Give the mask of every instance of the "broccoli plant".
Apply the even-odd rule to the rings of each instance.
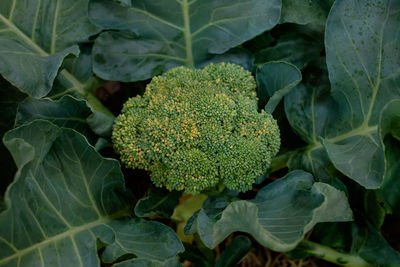
[[[328,266],[322,260],[349,267],[400,266],[399,224],[400,220],[400,0],[51,0],[0,0],[0,170],[0,266],[81,266],[88,267],[111,266],[119,267],[132,266],[258,266],[265,265]]]
[[[188,193],[196,193],[223,184],[228,188],[243,191],[249,190],[257,177],[266,172],[274,155],[278,152],[280,145],[279,129],[271,114],[257,110],[256,83],[250,73],[238,65],[221,63],[210,65],[201,70],[184,67],[174,68],[160,76],[155,76],[147,86],[144,95],[131,98],[125,103],[121,114],[116,118],[112,137],[116,149],[121,155],[122,162],[127,166],[133,168],[140,168],[151,171],[151,179],[156,186],[163,186],[170,190],[184,190]]]

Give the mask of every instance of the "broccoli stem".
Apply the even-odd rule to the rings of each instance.
[[[352,267],[372,267],[372,265],[359,256],[341,252],[326,246],[307,240],[303,240],[300,244],[302,250],[308,254],[313,256],[324,260],[330,262],[337,264],[341,266]]]
[[[108,116],[113,117],[115,117],[113,113],[106,107],[103,104],[98,98],[91,93],[89,92],[87,95],[87,100],[90,105],[96,110],[101,112]]]
[[[88,84],[83,84],[79,81],[69,72],[65,69],[64,69],[60,71],[60,73],[61,77],[67,81],[72,85],[72,88],[66,90],[58,94],[51,96],[52,100],[63,96],[70,92],[75,92],[81,95],[86,98],[88,102],[94,109],[103,113],[108,116],[114,117],[114,115],[107,107],[102,104],[100,100],[95,97],[92,92],[86,91],[85,88]]]

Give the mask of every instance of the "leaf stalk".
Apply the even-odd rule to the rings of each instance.
[[[357,255],[340,252],[336,250],[326,246],[307,240],[303,240],[300,244],[302,250],[308,254],[313,256],[324,260],[330,262],[337,264],[341,266],[350,267],[372,267],[372,265],[364,260],[364,259]]]

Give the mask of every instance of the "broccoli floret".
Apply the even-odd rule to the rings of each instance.
[[[232,189],[243,191],[249,190],[257,177],[267,171],[272,157],[278,152],[280,145],[280,138],[278,126],[272,116],[264,111],[258,112],[254,77],[238,65],[222,63],[209,65],[202,70],[180,67],[174,68],[160,76],[154,77],[147,87],[144,95],[131,98],[125,103],[121,114],[116,118],[112,137],[116,150],[121,156],[121,160],[127,167],[144,169],[151,171],[151,179],[156,186],[165,187],[170,190],[184,190],[189,193],[197,193],[216,186],[221,183]]]

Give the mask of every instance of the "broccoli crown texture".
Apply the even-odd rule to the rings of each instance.
[[[256,178],[266,172],[272,157],[278,152],[280,145],[279,129],[272,116],[264,111],[258,112],[254,78],[241,67],[233,64],[220,63],[210,65],[201,70],[184,67],[174,68],[160,76],[154,77],[147,87],[144,95],[131,98],[125,103],[121,114],[116,118],[112,137],[116,150],[120,153],[122,162],[128,167],[150,170],[152,182],[157,186],[163,186],[170,190],[184,190],[189,193],[196,193],[214,187],[220,183],[225,184],[228,188],[243,191],[249,190]]]

